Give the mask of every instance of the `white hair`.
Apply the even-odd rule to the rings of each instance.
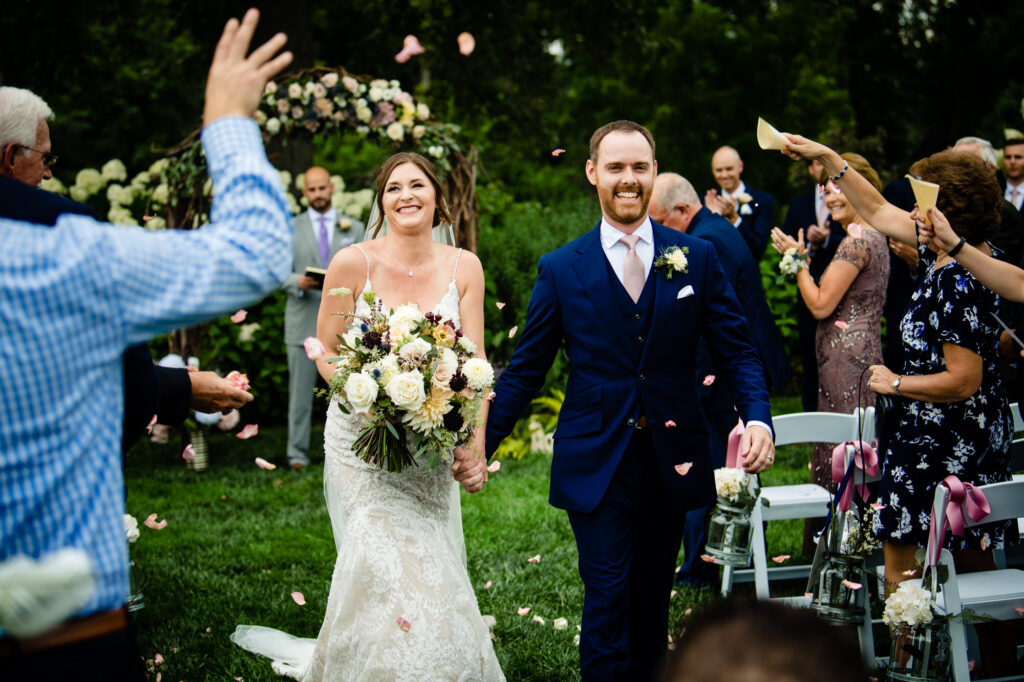
[[[968,145],[973,145],[977,146],[982,160],[993,167],[997,167],[997,157],[992,144],[987,140],[973,136],[959,138],[954,145],[954,150],[963,144]]]
[[[0,86],[0,150],[12,143],[27,147],[36,146],[39,122],[53,119],[53,111],[45,101],[37,95],[26,89]],[[27,148],[23,153],[30,154]]]
[[[663,181],[658,183],[654,194],[654,198],[658,205],[665,210],[670,210],[681,204],[689,206],[698,206],[700,202],[699,196],[690,182],[681,175],[674,173],[659,173],[657,178]]]

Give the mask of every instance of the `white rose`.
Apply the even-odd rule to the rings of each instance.
[[[376,102],[382,100],[384,97],[385,92],[382,88],[371,86],[369,90],[369,96],[370,100]]]
[[[471,358],[464,364],[462,372],[467,377],[469,387],[476,391],[480,391],[490,386],[494,380],[494,376],[493,369],[489,362],[481,358]]]
[[[383,90],[389,88],[389,82],[384,79],[374,79],[369,83],[370,87],[375,87]]]
[[[364,104],[357,103],[356,108],[356,115],[358,120],[364,123],[369,122],[372,118],[372,112],[369,107]]]
[[[418,372],[411,371],[398,374],[389,381],[385,387],[386,393],[398,409],[413,413],[418,410],[426,399],[423,383],[423,376]]]
[[[477,349],[476,344],[468,337],[464,335],[459,340],[459,344],[465,351],[471,355],[475,354]]]
[[[447,386],[451,379],[458,370],[458,358],[456,354],[453,350],[446,348],[441,348],[439,359],[434,371],[433,380],[442,385]]]
[[[332,72],[326,74],[322,76],[320,80],[326,87],[331,88],[336,86],[338,82],[339,78],[337,73]]]
[[[298,106],[291,107],[291,117],[297,121],[305,118],[305,111],[302,107]]]
[[[345,88],[350,92],[354,94],[358,93],[359,85],[358,81],[354,78],[350,76],[346,76],[342,78],[342,82]]]
[[[288,93],[289,97],[297,99],[301,97],[303,93],[302,86],[297,83],[291,83],[288,88]]]
[[[268,118],[262,110],[258,110],[254,113],[253,117],[257,124],[262,127],[267,123]]]
[[[404,128],[400,122],[394,122],[389,125],[386,130],[387,136],[394,141],[401,141],[404,137]]]
[[[421,120],[427,120],[430,116],[430,112],[429,107],[425,104],[422,103],[418,104],[416,109],[417,113],[417,117]]]
[[[344,391],[348,402],[356,412],[366,413],[376,400],[378,393],[378,384],[373,378],[361,373],[353,373],[348,377],[344,386]]]
[[[321,99],[325,97],[327,93],[326,89],[323,84],[317,83],[313,85],[312,91],[313,97],[317,99]]]
[[[413,368],[419,367],[431,349],[431,345],[421,338],[417,338],[402,345],[398,351],[398,355],[403,365]]]
[[[389,327],[401,326],[410,329],[425,319],[424,315],[419,311],[415,304],[407,304],[398,307],[390,316],[388,321]]]
[[[276,118],[270,118],[265,125],[265,129],[272,135],[276,135],[280,131],[281,123],[279,119],[275,117]]]
[[[413,137],[418,140],[424,136],[425,132],[425,127],[422,125],[417,125],[413,127]]]
[[[277,92],[277,85],[274,81],[270,80],[265,85],[264,95],[271,95]]]
[[[127,542],[132,543],[136,542],[140,538],[140,533],[137,520],[129,514],[124,514],[123,517],[124,526]]]
[[[736,197],[740,203],[747,203],[751,202],[753,198],[750,194],[745,192],[738,194]]]
[[[127,177],[127,171],[124,163],[117,159],[112,159],[102,166],[101,173],[104,179],[110,181],[124,181]]]
[[[402,371],[395,356],[390,353],[380,361],[378,367],[381,373],[379,381],[382,386],[385,386]]]

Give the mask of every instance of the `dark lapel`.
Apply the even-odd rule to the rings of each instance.
[[[602,247],[600,236],[600,223],[596,228],[584,235],[579,241],[575,248],[577,255],[572,265],[580,280],[585,294],[590,300],[614,343],[618,345],[623,353],[629,354],[636,352],[627,344],[628,335],[622,331],[624,322],[618,306],[614,302],[614,294],[606,265],[607,260]],[[577,310],[576,314],[584,314]]]
[[[653,264],[649,277],[655,278],[654,307],[647,341],[644,345],[640,366],[642,367],[649,349],[660,342],[660,336],[671,321],[671,312],[675,298],[685,282],[689,280],[689,274],[676,273],[671,280],[667,279],[663,273],[655,270]],[[652,220],[654,252],[654,261],[671,244],[666,241],[663,231],[669,230]]]

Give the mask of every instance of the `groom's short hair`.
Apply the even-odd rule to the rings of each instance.
[[[607,124],[601,127],[594,132],[590,140],[590,160],[596,164],[598,156],[598,149],[601,142],[608,134],[615,132],[628,133],[637,132],[643,135],[651,147],[653,157],[655,150],[655,142],[652,134],[646,127],[637,123],[627,120],[619,120]]]

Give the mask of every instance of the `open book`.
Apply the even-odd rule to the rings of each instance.
[[[318,287],[322,289],[325,279],[327,273],[327,269],[312,267],[307,267],[304,274],[314,279],[318,282]]]

